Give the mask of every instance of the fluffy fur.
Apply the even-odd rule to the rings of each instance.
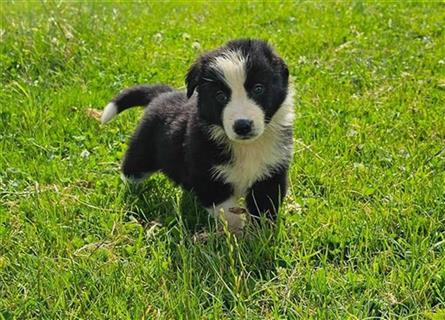
[[[232,208],[237,206],[238,198],[244,198],[248,212],[255,217],[264,214],[274,220],[287,188],[287,174],[292,154],[293,93],[288,81],[288,69],[284,62],[267,43],[259,40],[243,39],[229,42],[225,46],[200,56],[189,70],[186,77],[187,92],[177,91],[165,85],[139,86],[124,90],[107,105],[102,116],[102,123],[109,122],[114,116],[126,109],[137,105],[146,107],[143,117],[131,140],[122,164],[123,175],[129,180],[138,180],[156,171],[161,171],[182,187],[194,192],[204,207],[217,216],[223,216],[233,231],[243,228],[245,219]]]

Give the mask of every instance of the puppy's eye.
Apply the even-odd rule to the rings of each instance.
[[[228,98],[226,94],[222,91],[219,91],[217,92],[215,97],[218,102],[222,104],[227,102]]]
[[[253,94],[258,95],[262,95],[264,93],[265,89],[265,88],[261,83],[260,85],[259,83],[254,85],[252,90]]]

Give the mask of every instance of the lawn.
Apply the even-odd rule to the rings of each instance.
[[[1,27],[0,156],[0,319],[221,319],[265,319],[310,318],[316,319],[413,318],[445,319],[445,3],[299,3],[260,2],[250,3],[139,3],[9,2],[0,2]],[[119,178],[119,162],[142,110],[129,110],[105,127],[95,119],[94,109],[100,109],[121,89],[137,83],[167,83],[183,89],[186,70],[198,55],[236,37],[256,37],[269,40],[288,63],[296,90],[295,150],[290,177],[290,189],[276,227],[249,228],[242,237],[218,233],[192,195],[184,193],[161,175],[156,175],[139,188],[126,187]]]

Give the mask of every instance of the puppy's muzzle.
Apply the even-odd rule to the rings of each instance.
[[[253,136],[253,132],[254,126],[253,121],[248,119],[239,119],[234,122],[233,127],[234,132],[237,134],[240,139],[248,139],[252,137]]]

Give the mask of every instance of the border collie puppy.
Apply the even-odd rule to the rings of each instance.
[[[190,68],[186,76],[187,91],[177,91],[165,85],[137,86],[124,90],[107,105],[102,115],[101,122],[107,124],[116,114],[134,106],[145,106],[145,112],[132,138],[122,164],[123,176],[131,181],[140,180],[157,171],[161,171],[178,184],[194,193],[206,209],[216,216],[221,216],[227,221],[229,229],[236,232],[243,228],[245,220],[238,207],[238,198],[243,198],[249,214],[257,217],[263,214],[274,220],[287,189],[287,174],[293,151],[293,92],[288,80],[289,74],[287,66],[265,41],[250,39],[241,39],[228,42],[222,47],[200,56]]]

